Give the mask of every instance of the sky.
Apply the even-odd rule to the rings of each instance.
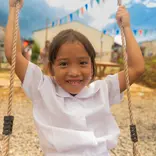
[[[65,8],[67,10],[72,12],[83,6],[88,3],[90,3],[90,1],[94,1],[94,7],[86,12],[95,20],[93,20],[88,24],[91,26],[97,29],[102,29],[103,26],[107,24],[108,24],[108,19],[111,14],[115,12],[116,12],[117,8],[117,1],[115,0],[105,0],[105,3],[98,5],[96,2],[96,0],[64,0],[65,1],[59,0],[46,0],[47,4],[51,6],[56,7]],[[124,0],[123,2],[129,3],[131,1],[129,0]],[[103,22],[101,22],[101,18],[103,18]]]
[[[94,5],[93,4],[93,8],[89,8],[89,10],[82,16],[78,19],[78,21],[90,26],[101,31],[106,27],[109,25],[109,26],[113,26],[116,22],[115,18],[110,18],[114,16],[118,8],[117,4],[117,0],[104,0],[104,2],[99,5],[97,4],[96,0],[25,0],[24,5],[20,13],[20,18],[21,34],[25,37],[31,36],[32,32],[32,31],[37,30],[43,28],[45,28],[45,24],[46,18],[48,18],[50,24],[53,21],[63,17],[75,11],[83,6],[88,3],[88,4],[92,1]],[[155,17],[155,14],[151,14],[155,11],[151,8],[156,8],[156,0],[122,0],[122,3],[128,8],[133,8],[134,4],[141,4],[145,6],[141,7],[142,8],[143,8],[147,15]],[[8,12],[8,1],[10,0],[0,0],[0,25],[5,26],[7,22]],[[140,21],[140,14],[136,20]],[[156,23],[155,21],[155,25],[150,25],[156,28]],[[145,22],[143,20],[142,27]],[[137,15],[140,12],[136,12]],[[156,21],[154,18],[152,19]]]
[[[45,0],[49,6],[57,7],[66,9],[67,10],[72,12],[73,11],[74,11],[82,6],[83,6],[87,3],[90,3],[90,1],[94,1],[94,8],[88,11],[88,13],[94,20],[89,23],[89,25],[95,28],[100,30],[109,23],[114,22],[115,22],[115,19],[113,19],[113,20],[109,18],[111,14],[115,13],[117,10],[117,0],[105,0],[105,3],[102,5],[97,5],[96,0],[61,0]],[[156,7],[156,0],[122,0],[122,4],[127,5],[125,6],[130,7],[131,3],[141,3],[150,8]],[[101,20],[101,19],[103,19],[102,23]]]
[[[65,1],[59,0],[46,0],[46,3],[50,6],[52,7],[63,8],[69,11],[70,12],[72,12],[83,6],[87,3],[90,3],[90,1],[94,1],[94,7],[86,12],[93,20],[89,21],[88,24],[88,25],[101,31],[105,28],[113,27],[117,25],[116,23],[116,19],[114,18],[109,18],[113,15],[114,17],[118,7],[117,4],[117,0],[105,0],[105,2],[103,4],[99,5],[96,3],[96,0],[63,0]],[[152,18],[150,17],[153,12],[154,12],[153,17],[154,15],[155,17],[155,12],[153,10],[154,7],[156,10],[156,0],[122,0],[122,4],[126,6],[127,10],[129,7],[132,12],[133,10],[133,9],[137,4],[138,6],[138,10],[139,11],[134,13],[136,14],[131,15],[136,19],[132,19],[133,22],[135,23],[133,28],[137,27],[138,28],[148,28],[148,27],[156,29],[156,20],[154,25],[148,25],[145,20],[145,19]],[[143,36],[136,36],[136,38],[139,42],[143,42],[143,41],[156,39],[156,34],[151,34],[153,35]],[[142,13],[147,17],[141,19],[143,20],[141,21],[140,14],[138,17],[139,12]],[[116,42],[121,42],[121,37],[116,37],[117,40],[120,40]],[[139,26],[136,25],[137,21],[141,22],[140,23]],[[139,10],[139,9],[143,9],[141,8],[145,9],[142,11]],[[152,23],[156,19],[152,19],[154,20],[150,22]],[[137,7],[135,10],[136,11]],[[140,18],[139,20],[137,19]]]

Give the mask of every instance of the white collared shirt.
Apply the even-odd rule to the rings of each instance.
[[[39,67],[29,62],[25,77],[23,84],[23,88],[28,96],[32,101],[33,105],[33,114],[39,137],[40,141],[41,147],[45,156],[110,156],[108,151],[116,146],[119,133],[119,129],[117,125],[115,120],[110,111],[110,105],[120,103],[121,97],[119,86],[118,75],[109,76],[103,80],[99,80],[91,83],[89,87],[83,88],[80,93],[75,96],[74,97],[64,90],[52,79],[48,76],[43,75]]]

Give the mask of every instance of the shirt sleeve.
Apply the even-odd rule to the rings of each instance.
[[[36,65],[30,62],[29,62],[26,72],[25,77],[23,82],[22,87],[27,95],[31,100],[35,100],[35,98],[38,98],[39,94],[39,93],[38,89],[41,84],[42,84],[44,80],[44,76],[40,68]]]
[[[120,94],[120,90],[119,83],[118,74],[114,74],[116,75],[111,75],[107,76],[105,80],[108,90],[109,102],[110,106],[114,104],[116,104],[120,103],[123,98],[123,95],[125,94],[121,93]]]

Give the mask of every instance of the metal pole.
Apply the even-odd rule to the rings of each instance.
[[[47,41],[48,37],[48,27],[49,19],[47,17],[46,22],[46,26],[45,39],[45,43]]]
[[[103,46],[103,33],[101,33],[100,41],[101,45],[100,52],[100,63],[102,59]]]

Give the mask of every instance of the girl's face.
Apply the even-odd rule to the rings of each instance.
[[[91,79],[93,74],[92,65],[90,57],[82,44],[78,42],[74,42],[76,43],[66,43],[61,46],[59,50],[53,66],[53,70],[56,81],[64,90],[72,94],[77,94],[89,83]]]

